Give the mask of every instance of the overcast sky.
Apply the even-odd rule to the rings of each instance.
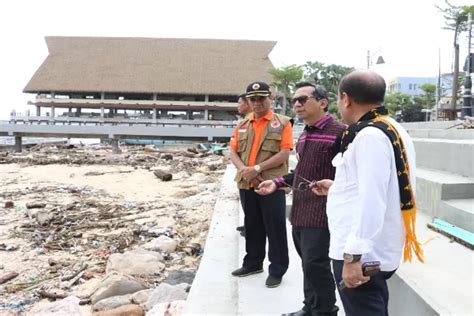
[[[1,90],[0,119],[7,119],[12,108],[22,111],[28,108],[26,102],[34,98],[30,95],[23,95],[22,90],[48,54],[44,36],[98,36],[204,38],[270,40],[279,42],[269,56],[276,67],[309,61],[318,61],[362,68],[366,67],[368,50],[372,51],[374,61],[380,53],[387,63],[383,65],[375,65],[373,69],[381,73],[387,78],[397,76],[435,76],[438,72],[438,49],[441,48],[442,72],[451,72],[452,46],[452,32],[442,30],[443,19],[434,4],[444,5],[444,0],[400,0],[396,1],[380,0],[300,0],[285,1],[182,0],[163,1],[155,0],[16,0],[12,1],[2,0],[0,4],[0,39],[2,43],[0,51],[0,76]],[[462,36],[461,61],[467,56],[466,36]],[[451,0],[455,4],[469,4],[469,1]]]

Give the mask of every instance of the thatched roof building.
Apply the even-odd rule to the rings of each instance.
[[[72,108],[77,108],[76,116],[80,116],[81,108],[99,108],[103,111],[109,109],[110,117],[117,113],[117,109],[153,110],[155,118],[158,110],[206,110],[205,118],[208,110],[235,110],[236,96],[244,91],[248,83],[255,80],[271,81],[270,70],[274,67],[268,57],[276,42],[268,41],[198,39],[148,38],[62,37],[46,37],[49,54],[24,89],[24,93],[36,93],[37,116],[40,116],[40,107],[69,108],[70,114]]]
[[[92,92],[181,94],[214,95],[234,95],[243,92],[247,84],[253,80],[272,80],[269,71],[273,66],[269,59],[268,55],[276,43],[267,41],[194,39],[150,38],[59,37],[58,37],[46,37],[49,55],[25,87],[23,92],[32,93],[69,92]]]

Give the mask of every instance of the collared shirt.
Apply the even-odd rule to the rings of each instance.
[[[261,142],[261,138],[269,122],[273,117],[273,112],[270,111],[263,117],[259,119],[255,118],[253,113],[249,113],[248,117],[252,125],[254,132],[254,138],[250,152],[249,157],[248,166],[252,166],[255,165],[256,158],[258,154],[259,148]],[[283,129],[281,137],[280,149],[293,149],[293,140],[291,124],[287,124]],[[232,150],[237,151],[238,142],[239,126],[235,129],[231,139],[230,144]]]
[[[335,168],[331,165],[331,161],[339,147],[338,135],[344,130],[345,126],[335,121],[331,115],[327,114],[311,126],[306,126],[299,138],[296,147],[296,153],[298,157],[298,162],[293,173],[286,176],[273,179],[278,188],[289,184],[296,188],[306,188],[306,190],[301,190],[297,189],[293,191],[293,202],[289,220],[293,226],[300,227],[306,227],[327,228],[326,203],[326,196],[316,196],[308,187],[302,177],[310,181],[314,180],[329,179],[334,179]]]
[[[339,152],[332,162],[336,169],[335,180],[329,191],[327,206],[328,221],[331,235],[329,256],[333,259],[343,260],[343,253],[356,254],[362,254],[362,261],[381,261],[381,271],[394,271],[399,265],[405,238],[405,231],[403,226],[396,166],[392,144],[387,136],[380,129],[373,127],[366,127],[359,132],[343,155]],[[389,119],[401,136],[407,155],[411,172],[409,180],[415,188],[415,154],[413,142],[404,129],[393,120]]]

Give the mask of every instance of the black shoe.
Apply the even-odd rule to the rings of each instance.
[[[266,287],[271,288],[278,287],[281,283],[282,278],[280,277],[278,277],[270,275],[267,278],[265,283]]]
[[[237,226],[236,229],[237,231],[241,232],[245,230],[245,227],[243,226]]]
[[[233,276],[242,277],[246,276],[263,272],[263,270],[262,268],[258,269],[251,269],[244,267],[242,267],[232,272],[232,274]]]
[[[295,312],[282,314],[282,316],[309,316],[310,314],[311,313],[307,313],[305,310],[301,309],[301,310]]]

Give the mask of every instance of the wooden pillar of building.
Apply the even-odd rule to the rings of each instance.
[[[55,108],[53,105],[51,108],[51,119],[54,119],[55,115]]]
[[[209,116],[208,118],[209,113],[208,109],[205,109],[204,112],[204,120],[209,120]]]
[[[153,112],[152,116],[153,120],[156,120],[157,118],[157,108],[153,108]]]
[[[71,117],[72,115],[72,109],[70,106],[68,109],[68,117]]]
[[[101,108],[101,114],[100,115],[101,119],[104,119],[104,112],[105,110],[103,106]]]
[[[15,152],[19,153],[22,152],[22,137],[20,136],[15,136]]]
[[[41,107],[40,106],[36,106],[36,116],[41,116]]]

